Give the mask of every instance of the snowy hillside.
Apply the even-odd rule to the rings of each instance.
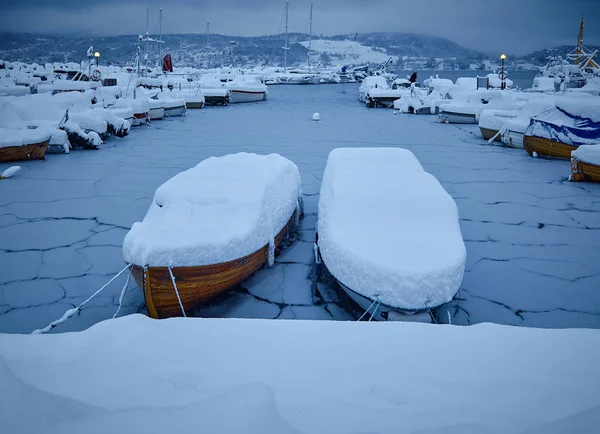
[[[360,43],[349,40],[330,40],[320,39],[312,41],[312,51],[317,54],[321,54],[324,58],[330,57],[331,63],[380,63],[387,61],[390,57],[387,53],[386,49],[382,48],[366,46]],[[309,41],[299,42],[304,47],[308,48]],[[393,62],[397,61],[397,57],[393,55]],[[323,56],[324,54],[328,57]]]

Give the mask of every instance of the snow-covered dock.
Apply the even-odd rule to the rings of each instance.
[[[438,315],[440,320],[461,324],[487,322],[545,327],[600,327],[600,185],[568,182],[569,161],[536,161],[521,149],[490,147],[480,137],[478,125],[447,125],[436,123],[433,116],[394,116],[391,110],[369,110],[356,102],[357,84],[328,87],[273,87],[266,102],[187,112],[187,117],[153,123],[156,128],[142,127],[123,139],[111,139],[97,152],[73,152],[68,155],[47,155],[47,160],[18,163],[24,168],[12,178],[0,182],[0,332],[30,332],[61,316],[65,310],[82,302],[125,266],[121,253],[124,236],[134,222],[143,219],[157,187],[176,174],[206,158],[235,152],[278,153],[293,161],[301,172],[306,216],[300,225],[300,239],[282,251],[273,268],[261,270],[238,289],[200,310],[198,315],[219,317],[351,319],[337,293],[316,278],[313,252],[318,196],[328,153],[336,147],[400,146],[412,150],[427,171],[434,175],[457,203],[468,256],[463,283],[455,299]],[[82,309],[80,313],[53,331],[82,330],[115,314],[124,276]],[[119,316],[142,310],[143,295],[132,282]],[[321,113],[321,122],[311,122],[313,112]],[[0,163],[0,172],[9,166]]]

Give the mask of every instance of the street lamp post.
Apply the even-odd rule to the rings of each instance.
[[[505,81],[506,77],[504,69],[504,64],[506,57],[506,55],[505,54],[501,54],[500,58],[501,60],[501,90],[504,90],[506,86],[506,82]]]
[[[99,64],[100,52],[97,51],[93,53],[95,58],[96,58],[96,66],[100,65]]]

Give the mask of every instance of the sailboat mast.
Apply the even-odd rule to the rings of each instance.
[[[210,29],[210,22],[207,22],[206,27],[206,46],[208,47],[210,43],[209,41]]]
[[[147,9],[147,21],[146,40],[146,48],[145,63],[145,67],[147,67],[149,58],[149,21],[150,7],[150,3],[148,0]]]
[[[284,69],[288,68],[287,67],[287,61],[288,41],[288,35],[289,19],[288,15],[289,9],[289,0],[286,0],[285,13],[285,36],[284,57]]]
[[[159,66],[160,68],[162,66],[161,61],[162,52],[161,48],[162,40],[162,13],[163,9],[161,7],[159,10],[159,44],[158,42],[159,50],[159,54],[158,58]]]
[[[310,58],[312,46],[312,36],[313,16],[313,3],[311,3],[310,6],[309,28],[309,34],[308,55],[308,71],[310,74],[310,67],[311,69],[310,62]]]

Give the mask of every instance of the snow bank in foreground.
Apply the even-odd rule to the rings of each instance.
[[[487,324],[464,327],[400,323],[179,319],[155,321],[138,314],[97,324],[85,332],[50,335],[0,335],[0,427],[7,433],[177,432],[244,433],[393,433],[402,425],[402,432],[523,434],[527,432],[594,433],[600,421],[600,397],[597,392],[600,376],[599,330],[554,330],[510,327]]]
[[[586,163],[600,166],[600,143],[595,145],[584,145],[580,146],[570,154],[576,158],[580,161]]]
[[[432,175],[424,171],[412,152],[400,148],[352,149],[339,148],[330,153],[321,186],[318,223],[319,246],[323,260],[329,270],[336,278],[355,292],[373,299],[377,297],[384,304],[398,308],[420,310],[437,306],[451,300],[458,290],[462,281],[466,255],[458,221],[458,212],[455,202]]]
[[[162,266],[187,266],[215,264],[240,258],[254,252],[269,243],[287,222],[297,205],[301,181],[297,167],[290,161],[277,154],[263,155],[240,153],[217,158],[213,157],[203,161],[195,167],[177,175],[158,188],[148,212],[143,221],[134,224],[124,240],[123,251],[125,261],[139,265]]]

